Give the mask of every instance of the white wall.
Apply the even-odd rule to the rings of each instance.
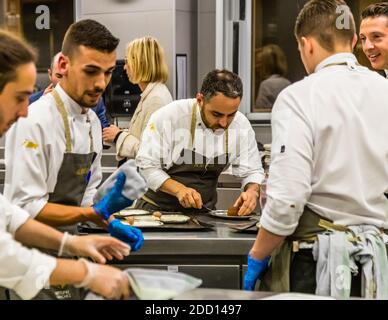
[[[176,33],[175,38],[176,54],[187,54],[187,72],[188,76],[187,83],[187,97],[193,97],[197,91],[197,0],[175,0],[176,6],[175,11],[176,17]]]
[[[197,77],[198,89],[200,88],[203,79],[207,73],[215,68],[216,64],[215,56],[216,34],[216,0],[198,0],[198,60]]]

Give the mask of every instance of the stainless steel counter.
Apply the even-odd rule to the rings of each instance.
[[[213,230],[194,231],[158,232],[144,232],[145,243],[143,249],[138,253],[133,252],[132,256],[141,255],[196,255],[206,255],[221,256],[219,255],[238,256],[246,254],[252,246],[255,238],[255,234],[247,234],[237,233],[227,227],[229,226],[241,223],[248,222],[247,220],[226,220],[201,215],[197,217],[202,221],[215,225]]]
[[[214,229],[210,230],[194,232],[179,231],[175,232],[144,232],[145,243],[142,249],[138,252],[134,252],[123,261],[115,261],[114,265],[123,269],[131,267],[136,267],[160,269],[168,270],[174,272],[183,272],[202,279],[204,288],[241,289],[243,276],[246,269],[246,257],[255,239],[255,234],[245,234],[233,232],[228,226],[250,221],[244,220],[227,220],[201,215],[199,220],[209,223],[214,224]]]

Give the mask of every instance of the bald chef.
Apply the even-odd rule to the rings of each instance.
[[[152,115],[143,134],[136,162],[150,189],[138,202],[136,207],[151,210],[176,211],[183,211],[206,208],[214,210],[217,200],[217,185],[220,174],[230,167],[232,175],[242,178],[242,193],[234,203],[239,215],[249,215],[255,209],[257,200],[259,196],[259,187],[264,177],[254,132],[247,118],[238,111],[243,92],[242,80],[235,74],[226,70],[214,70],[207,74],[203,82],[201,90],[194,99],[178,100],[160,109]]]

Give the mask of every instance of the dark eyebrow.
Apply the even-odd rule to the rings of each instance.
[[[89,69],[102,70],[100,67],[93,65],[86,65],[85,68]],[[115,66],[113,66],[109,68],[105,71],[113,71],[115,68]]]
[[[17,91],[16,94],[19,95],[30,95],[34,92],[32,91]]]
[[[100,70],[101,68],[97,66],[93,65],[86,65],[85,68],[93,69]]]

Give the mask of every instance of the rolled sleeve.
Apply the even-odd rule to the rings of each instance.
[[[10,211],[10,217],[9,222],[7,226],[7,229],[13,236],[16,232],[20,227],[22,225],[30,218],[30,216],[28,212],[14,205],[10,206],[12,207]]]
[[[297,207],[294,202],[288,201],[276,200],[267,195],[267,201],[260,220],[260,223],[263,228],[274,234],[281,236],[288,236],[292,234],[295,230],[298,224],[299,218],[304,208],[300,206]]]
[[[41,211],[48,202],[48,198],[47,200],[43,199],[37,199],[23,205],[23,209],[27,211],[29,213],[30,217],[35,219],[36,217]]]
[[[244,178],[243,177],[241,184],[242,184],[242,188],[243,190],[246,186],[247,185],[251,183],[260,184],[258,185],[262,184],[262,183],[264,179],[264,172],[263,172],[259,171],[261,172],[256,172]]]
[[[149,168],[149,169],[140,170],[140,172],[143,176],[147,182],[147,186],[152,190],[156,192],[163,184],[166,180],[170,179],[170,176],[164,171],[160,169]]]

